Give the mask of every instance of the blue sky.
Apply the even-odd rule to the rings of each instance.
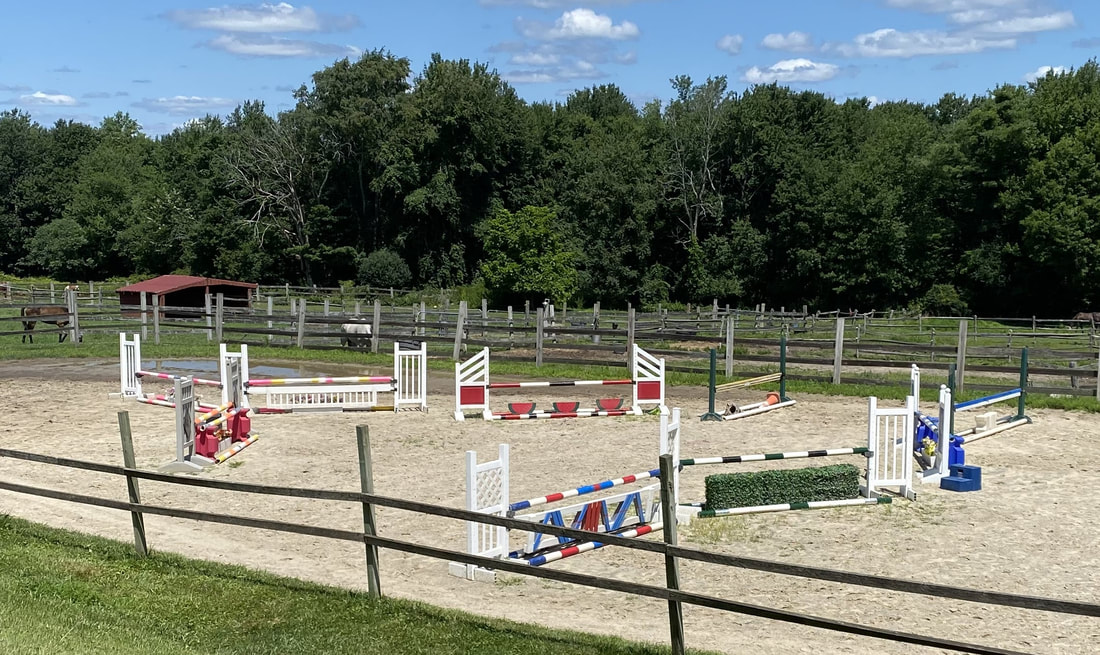
[[[31,2],[8,0],[0,14],[0,109],[22,108],[43,124],[63,117],[93,123],[119,110],[130,112],[151,134],[163,133],[207,112],[225,114],[244,99],[263,99],[271,112],[291,107],[292,91],[333,60],[381,47],[411,60],[416,73],[432,53],[490,63],[528,100],[562,100],[571,90],[601,83],[615,83],[637,102],[670,96],[669,77],[727,75],[734,90],[772,81],[820,91],[834,97],[866,96],[875,100],[934,101],[945,93],[980,94],[1002,82],[1020,83],[1047,69],[1077,67],[1100,52],[1100,2],[1093,0],[694,0],[337,0],[290,3],[219,4],[206,0],[136,0]]]

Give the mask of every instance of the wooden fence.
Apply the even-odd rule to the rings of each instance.
[[[686,604],[846,633],[958,652],[1002,655],[1018,651],[863,625],[680,590],[677,561],[686,560],[714,565],[947,599],[1089,617],[1100,617],[1100,604],[1037,597],[922,582],[723,554],[678,545],[675,529],[663,530],[664,542],[640,540],[538,523],[375,494],[369,434],[366,425],[357,427],[361,488],[359,492],[271,486],[189,476],[175,476],[135,468],[128,412],[121,411],[119,417],[124,466],[117,466],[0,448],[0,457],[125,477],[128,500],[124,501],[67,492],[0,480],[0,490],[125,511],[131,513],[136,554],[143,557],[150,551],[143,516],[154,515],[296,534],[365,544],[367,589],[374,598],[383,595],[377,550],[386,549],[501,571],[668,601],[672,653],[681,654],[686,650],[681,605]],[[478,556],[379,535],[374,515],[374,506],[586,541],[664,555],[666,566],[666,584],[662,586],[643,584]],[[354,503],[363,506],[363,531],[342,530],[273,520],[173,508],[142,503],[139,480],[244,493]],[[675,463],[669,454],[660,460],[661,502],[667,513],[674,512],[671,470]],[[675,513],[665,516],[665,525],[675,526]]]
[[[838,312],[814,313],[719,308],[717,303],[687,312],[664,309],[652,312],[601,310],[599,303],[583,310],[541,306],[490,310],[485,302],[472,309],[467,303],[405,306],[375,300],[264,296],[261,302],[244,303],[220,296],[208,296],[203,308],[162,306],[156,294],[142,294],[140,305],[123,306],[101,287],[77,291],[56,290],[29,297],[71,302],[67,327],[39,329],[43,333],[113,333],[140,330],[144,339],[159,343],[163,335],[204,333],[209,341],[331,350],[358,345],[341,327],[348,322],[368,322],[372,327],[368,350],[379,353],[391,341],[411,338],[427,342],[433,355],[458,360],[471,348],[492,347],[495,360],[627,367],[627,353],[634,342],[668,359],[668,371],[707,373],[710,347],[719,351],[720,373],[729,378],[755,374],[778,363],[778,335],[788,335],[790,379],[827,383],[896,384],[882,378],[900,376],[913,362],[928,370],[945,371],[952,362],[959,368],[959,387],[979,391],[1002,388],[989,378],[1009,379],[1017,370],[1020,347],[1029,347],[1033,392],[1100,397],[1097,380],[1100,339],[1091,321],[1042,321],[1033,318],[919,317],[865,314],[841,317]],[[0,303],[0,314],[9,309],[14,316],[0,316],[0,337],[20,335],[18,310],[23,304]]]

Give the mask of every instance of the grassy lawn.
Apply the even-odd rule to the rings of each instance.
[[[229,566],[196,561],[162,553],[138,560],[127,545],[0,516],[0,652],[16,654],[233,654],[323,654],[522,653],[526,655],[613,655],[669,653],[669,649],[579,633],[548,630],[523,624],[485,619],[416,603],[387,599],[372,601],[363,595]],[[479,594],[477,583],[470,583],[468,593]]]

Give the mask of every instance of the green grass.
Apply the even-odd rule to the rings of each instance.
[[[208,654],[375,654],[522,653],[526,655],[592,654],[599,655],[668,653],[668,649],[621,640],[482,618],[417,603],[390,599],[372,601],[368,596],[235,567],[191,560],[161,553],[140,560],[123,544],[0,516],[0,652],[49,655]],[[490,593],[492,588],[469,582],[466,594]],[[251,558],[263,557],[258,551],[241,554]],[[611,607],[608,619],[618,619]],[[571,588],[566,593],[584,593]]]

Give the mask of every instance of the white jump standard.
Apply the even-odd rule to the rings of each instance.
[[[668,410],[664,403],[665,391],[665,362],[663,358],[656,358],[635,344],[633,350],[634,371],[631,379],[572,381],[540,381],[505,383],[494,383],[489,381],[489,349],[485,348],[467,361],[455,364],[456,420],[463,421],[467,410],[477,410],[486,421],[497,420],[548,419],[606,416],[641,415],[648,404],[664,415]],[[598,399],[594,408],[581,408],[577,402],[555,402],[551,410],[536,410],[534,402],[510,403],[508,412],[494,412],[489,407],[489,391],[508,389],[597,386],[632,386],[632,405],[624,408],[620,399]]]
[[[968,401],[954,402],[955,374],[954,365],[949,367],[948,384],[940,386],[937,410],[939,415],[934,418],[917,411],[914,444],[914,456],[922,470],[919,478],[921,482],[938,482],[947,477],[951,467],[963,464],[965,457],[962,451],[964,445],[1032,422],[1025,412],[1028,378],[1028,348],[1023,348],[1021,352],[1018,387]],[[1015,412],[1000,416],[995,412],[984,412],[978,415],[973,427],[957,431],[957,414],[982,410],[996,404],[1015,401]],[[921,373],[917,365],[911,367],[911,394],[919,398]]]
[[[132,399],[145,397],[142,387],[141,379],[147,377],[170,381],[186,379],[199,386],[222,387],[222,381],[150,371],[142,370],[141,343],[138,333],[133,334],[130,340],[126,339],[126,333],[120,333],[120,394],[122,398]]]

